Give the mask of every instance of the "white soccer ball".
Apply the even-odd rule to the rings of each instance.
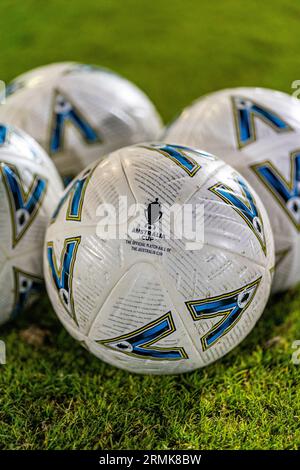
[[[70,62],[53,64],[37,68],[18,77],[8,87],[6,104],[0,106],[0,120],[20,127],[34,137],[53,159],[61,175],[68,181],[90,163],[116,149],[128,145],[150,139],[156,138],[161,129],[161,120],[154,106],[145,94],[129,81],[108,70],[97,67]]]
[[[133,372],[165,374],[186,372],[213,362],[238,345],[251,330],[262,313],[269,297],[274,263],[274,249],[271,228],[265,209],[257,195],[239,174],[216,157],[198,150],[165,144],[145,144],[120,149],[101,162],[88,168],[80,174],[66,190],[47,230],[44,255],[44,272],[48,293],[57,315],[70,334],[99,358],[113,365]],[[186,229],[196,226],[196,235],[203,230],[203,243]]]
[[[300,118],[300,103],[298,99],[277,91],[257,88],[236,88],[217,92],[205,96],[183,111],[181,115],[167,130],[165,138],[176,143],[201,147],[220,156],[243,175],[261,197],[270,218],[275,240],[276,264],[273,292],[283,291],[300,283]]]
[[[19,313],[33,295],[39,293],[43,284],[42,256],[45,231],[50,217],[59,200],[63,190],[63,185],[55,167],[51,160],[43,150],[33,139],[23,132],[10,126],[0,125],[0,267],[0,324],[4,323]]]

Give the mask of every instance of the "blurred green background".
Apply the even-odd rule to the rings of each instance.
[[[300,391],[299,387],[300,367],[291,364],[292,342],[300,337],[300,292],[296,290],[272,300],[257,327],[241,345],[221,361],[205,369],[181,377],[143,377],[125,373],[102,363],[82,349],[61,327],[46,299],[13,324],[1,329],[0,336],[7,344],[7,364],[0,367],[0,448],[106,449],[296,449],[300,448]],[[74,1],[2,0],[0,20],[1,53],[0,58],[0,79],[7,81],[30,68],[55,61],[73,60],[106,66],[123,75],[137,84],[151,97],[166,122],[194,99],[204,93],[226,87],[246,85],[269,87],[291,92],[291,82],[300,78],[299,35],[300,4],[292,0],[243,1],[157,0],[96,0]]]
[[[43,2],[36,0],[1,0],[1,44],[0,67],[2,80],[8,80],[29,69],[52,61],[74,60],[86,63],[96,63],[109,67],[122,74],[142,87],[154,101],[165,120],[172,118],[182,107],[203,93],[229,86],[252,85],[271,87],[290,92],[290,83],[299,77],[299,33],[300,5],[291,0],[248,1],[226,0],[207,1],[199,0],[154,0],[150,2],[145,0],[50,0]]]

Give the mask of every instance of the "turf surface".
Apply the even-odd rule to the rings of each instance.
[[[143,377],[125,373],[102,363],[83,350],[61,327],[46,299],[16,322],[1,329],[0,335],[7,345],[7,364],[0,367],[0,449],[103,449],[300,449],[300,367],[291,362],[293,340],[300,339],[300,289],[272,299],[260,323],[243,343],[221,361],[203,370],[179,377]],[[203,93],[228,86],[247,85],[267,86],[290,92],[292,81],[300,78],[299,31],[300,5],[293,1],[276,0],[240,2],[233,0],[207,2],[196,0],[138,0],[74,1],[2,0],[0,22],[1,40],[0,79],[7,81],[25,70],[51,61],[74,60],[107,66],[134,81],[150,95],[167,122],[184,106]]]

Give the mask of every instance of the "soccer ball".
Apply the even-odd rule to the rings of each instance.
[[[20,127],[34,137],[53,159],[61,175],[68,181],[90,163],[112,151],[123,146],[155,138],[161,129],[161,120],[153,105],[145,94],[138,88],[127,80],[108,70],[98,67],[68,62],[43,66],[26,73],[15,79],[8,87],[6,104],[0,107],[0,120]]]
[[[124,148],[114,152],[106,159],[87,168],[67,188],[47,229],[44,253],[44,272],[47,290],[56,313],[68,332],[97,357],[113,365],[133,372],[165,374],[186,372],[213,362],[235,347],[251,330],[262,313],[270,292],[274,261],[274,250],[272,234],[268,217],[261,201],[241,175],[212,155],[186,147],[166,144],[143,144]],[[203,230],[203,237],[195,239],[187,228],[196,225],[196,235]]]
[[[10,126],[0,125],[0,277],[0,325],[18,314],[34,296],[40,292],[43,286],[42,277],[42,257],[45,232],[48,220],[58,202],[63,191],[63,186],[61,180],[53,163],[40,146],[30,137],[23,132]]]
[[[197,101],[190,107],[183,111],[182,115],[167,130],[165,137],[173,142],[198,146],[218,155],[242,174],[257,192],[264,203],[270,218],[275,240],[276,264],[273,292],[283,291],[300,283],[300,118],[300,101],[282,92],[257,88],[237,88],[225,90],[210,94]]]

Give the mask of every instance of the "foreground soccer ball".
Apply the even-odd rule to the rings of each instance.
[[[251,330],[262,313],[269,295],[274,263],[274,247],[269,221],[261,201],[242,177],[220,160],[204,152],[167,144],[146,144],[124,148],[115,152],[103,161],[84,170],[66,190],[47,230],[44,255],[44,271],[47,289],[55,311],[69,333],[99,358],[113,365],[135,372],[166,374],[183,372],[204,366],[218,359],[240,343]],[[194,240],[188,229],[196,225],[198,235],[204,229],[204,245],[198,238]],[[174,223],[169,225],[169,215],[173,207]],[[204,224],[200,216],[204,206]],[[179,225],[183,213],[184,223]]]
[[[294,286],[300,281],[300,101],[283,93],[266,89],[252,88],[236,88],[213,93],[204,97],[185,110],[176,122],[172,124],[166,134],[166,138],[176,143],[194,145],[215,153],[239,171],[255,189],[263,201],[271,221],[275,241],[276,257],[276,265],[273,292],[279,292]]]
[[[107,70],[96,67],[68,62],[48,65],[28,72],[15,79],[8,87],[8,95],[6,104],[0,107],[0,120],[19,126],[37,140],[53,159],[60,173],[68,181],[90,163],[111,151],[126,145],[156,138],[161,128],[161,121],[153,105],[145,94],[133,84],[121,77]]]
[[[37,294],[42,288],[42,256],[45,231],[49,219],[59,199],[63,189],[62,183],[55,167],[50,159],[38,144],[30,137],[20,130],[0,124],[0,284],[0,324],[2,324],[20,312],[30,298],[30,294]]]

